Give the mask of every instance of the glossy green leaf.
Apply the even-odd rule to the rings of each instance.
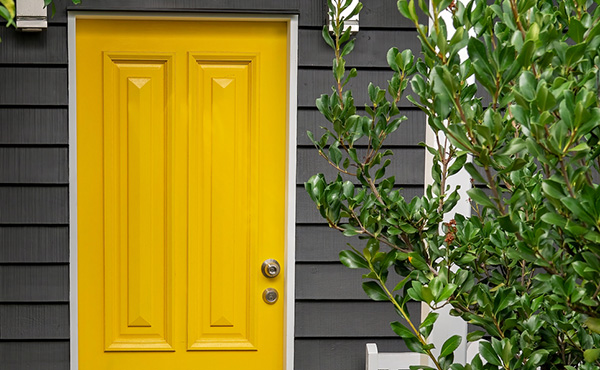
[[[482,206],[494,208],[495,206],[494,204],[489,198],[481,189],[477,188],[474,188],[469,190],[468,189],[467,193],[469,197]]]
[[[1,6],[0,7],[0,16],[9,22],[13,22],[12,21],[14,17],[14,14],[11,14],[5,7]],[[8,27],[11,24],[7,24]]]
[[[480,183],[486,183],[486,181],[476,168],[473,163],[465,163],[464,167],[474,180]]]
[[[446,357],[454,352],[462,342],[462,337],[458,335],[454,335],[444,342],[440,354],[440,358]]]
[[[350,181],[345,181],[342,187],[344,196],[348,198],[353,198],[354,196],[355,187],[353,183]]]
[[[520,91],[522,95],[526,100],[531,101],[535,98],[536,88],[537,84],[537,80],[533,74],[533,73],[529,71],[524,71],[521,75],[519,79],[519,85]]]
[[[579,200],[568,197],[564,197],[560,200],[572,213],[575,216],[584,222],[594,225],[596,222],[593,217],[584,209]]]
[[[339,54],[343,57],[351,53],[354,48],[355,42],[355,40],[349,40],[344,46],[341,53]]]
[[[378,283],[373,281],[368,281],[370,282],[363,282],[362,287],[365,292],[372,300],[377,301],[384,301],[388,300],[388,297]]]
[[[14,18],[15,14],[15,2],[12,0],[0,0],[0,4],[7,10],[10,16],[10,18]]]
[[[338,166],[342,158],[342,154],[340,150],[337,146],[332,145],[329,149],[329,157],[332,162]]]
[[[397,72],[401,71],[400,70],[400,69],[397,62],[396,63],[396,58],[399,54],[399,52],[397,48],[394,47],[389,49],[386,55],[387,62],[391,69]]]
[[[596,333],[600,334],[600,318],[594,318],[590,317],[586,319],[585,323],[589,329]]]
[[[566,225],[566,219],[558,214],[554,213],[547,213],[541,216],[541,220],[549,224],[550,225],[555,225],[559,227],[564,228]]]
[[[363,268],[367,269],[369,268],[368,264],[364,258],[356,253],[348,250],[344,250],[339,253],[340,262],[345,266],[351,268]]]
[[[594,362],[599,358],[600,358],[600,349],[596,348],[598,349],[589,349],[585,350],[584,355],[585,361],[589,363],[593,363]]]
[[[470,342],[474,342],[479,340],[484,337],[486,333],[480,330],[476,330],[478,331],[469,332],[467,335],[467,341]]]
[[[409,11],[408,5],[408,1],[406,0],[398,0],[397,3],[397,7],[399,11],[405,18],[410,19],[411,19],[411,15]]]
[[[453,284],[447,284],[442,290],[440,294],[436,297],[436,301],[438,302],[442,302],[446,300],[451,297],[456,290],[457,289],[457,285]]]
[[[332,48],[335,48],[335,45],[333,40],[329,32],[329,29],[327,25],[324,25],[322,31],[322,37],[327,44],[328,45]]]
[[[425,328],[433,326],[434,324],[437,320],[439,316],[439,313],[433,312],[434,311],[430,312],[429,312],[426,318],[421,322],[420,327],[421,328]]]
[[[402,324],[398,322],[392,322],[391,325],[392,330],[399,336],[403,338],[404,339],[411,339],[416,338],[416,335],[409,329]]]
[[[489,342],[483,341],[479,343],[479,354],[489,363],[493,365],[500,366],[502,365],[502,364],[499,357],[494,350]]]

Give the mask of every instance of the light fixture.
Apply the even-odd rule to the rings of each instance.
[[[16,0],[16,26],[19,30],[27,32],[38,32],[47,28],[47,10],[44,5],[44,0]]]

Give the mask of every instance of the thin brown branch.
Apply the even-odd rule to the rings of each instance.
[[[510,0],[510,5],[517,27],[521,33],[522,36],[524,41],[526,40],[526,32],[520,20],[519,14],[516,2],[516,0]],[[532,62],[532,72],[537,79],[538,75],[535,66]]]
[[[568,175],[562,156],[559,159],[560,169],[560,171],[562,175],[565,180],[567,188],[571,197],[575,199],[575,195],[571,184]]]
[[[337,31],[335,33],[335,56],[338,67],[342,59],[340,52],[340,40],[339,36],[340,32],[344,32],[340,28],[341,1],[338,1],[336,5],[336,11],[335,26]],[[341,78],[336,78],[337,86],[337,92],[339,97],[340,103],[342,110],[344,109],[343,97],[342,93],[343,91],[343,87],[341,82]]]
[[[378,191],[374,182],[370,177],[366,177],[366,179],[368,183],[370,188],[377,199],[384,207],[387,207],[386,204],[381,197],[380,193]]]
[[[492,193],[498,206],[499,211],[501,215],[505,215],[506,213],[501,201],[500,196],[497,189],[497,185],[492,175],[488,166],[485,166],[484,168],[490,189],[492,190]]]
[[[599,292],[600,294],[600,284],[598,284],[598,286],[591,298],[592,300],[596,300],[598,297]]]
[[[436,132],[436,138],[438,146],[438,150],[440,154],[440,158],[442,165],[442,169],[440,189],[440,196],[438,207],[438,213],[441,213],[443,209],[446,187],[446,183],[448,175],[448,165],[451,158],[451,153],[448,153],[448,156],[446,156],[447,152],[448,140],[446,136],[445,141],[443,148],[442,147],[439,140],[439,136]]]
[[[383,288],[388,298],[394,305],[398,311],[402,316],[408,323],[419,341],[424,347],[428,345],[427,341],[425,339],[420,332],[414,325],[405,311],[396,300],[384,283],[383,280],[379,274],[377,274],[377,278],[380,284]],[[433,354],[430,349],[425,349],[425,351],[428,356],[432,361],[438,370],[443,370],[437,359]],[[372,267],[370,263],[369,261],[370,267]],[[372,272],[374,270],[371,268]]]
[[[354,174],[348,171],[341,168],[330,160],[323,152],[324,151],[320,150],[318,152],[320,156],[327,160],[328,163],[333,167],[338,170],[338,171],[351,176],[356,176],[356,174]]]
[[[364,227],[359,218],[352,209],[351,211],[350,209],[350,213],[352,217],[356,220],[362,232],[363,233],[391,247],[404,253],[409,253],[413,251],[401,248],[393,243],[392,243],[386,239],[380,236],[377,236],[372,233],[366,228]]]
[[[466,116],[461,104],[460,103],[459,96],[456,94],[454,94],[454,101],[459,112],[462,121],[467,129],[470,141],[474,146],[476,143],[473,133],[469,125],[468,124]],[[475,154],[477,153],[472,153]]]

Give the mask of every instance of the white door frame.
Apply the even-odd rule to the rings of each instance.
[[[70,369],[79,370],[78,349],[78,310],[77,217],[77,146],[76,43],[76,19],[121,19],[168,20],[201,20],[205,19],[218,20],[271,21],[285,21],[288,25],[287,41],[288,45],[288,81],[287,104],[287,143],[286,189],[285,252],[286,267],[285,272],[284,331],[284,370],[294,370],[294,328],[295,286],[295,232],[296,210],[296,167],[297,145],[297,81],[298,59],[298,15],[254,14],[208,14],[184,13],[105,12],[72,11],[68,15],[68,40],[69,62],[68,68],[69,84],[69,157],[70,263]]]

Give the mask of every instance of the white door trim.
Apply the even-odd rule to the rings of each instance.
[[[78,301],[77,226],[77,164],[76,55],[76,19],[140,19],[163,20],[200,20],[204,19],[262,21],[284,21],[288,23],[288,33],[287,37],[288,47],[287,138],[285,247],[286,265],[285,273],[284,332],[284,370],[293,370],[294,366],[295,250],[296,194],[297,119],[297,81],[298,59],[298,15],[254,14],[217,14],[167,13],[115,12],[87,12],[75,11],[68,14],[68,39],[69,61],[68,71],[69,81],[69,157],[70,263],[70,369],[79,370],[78,349]]]

